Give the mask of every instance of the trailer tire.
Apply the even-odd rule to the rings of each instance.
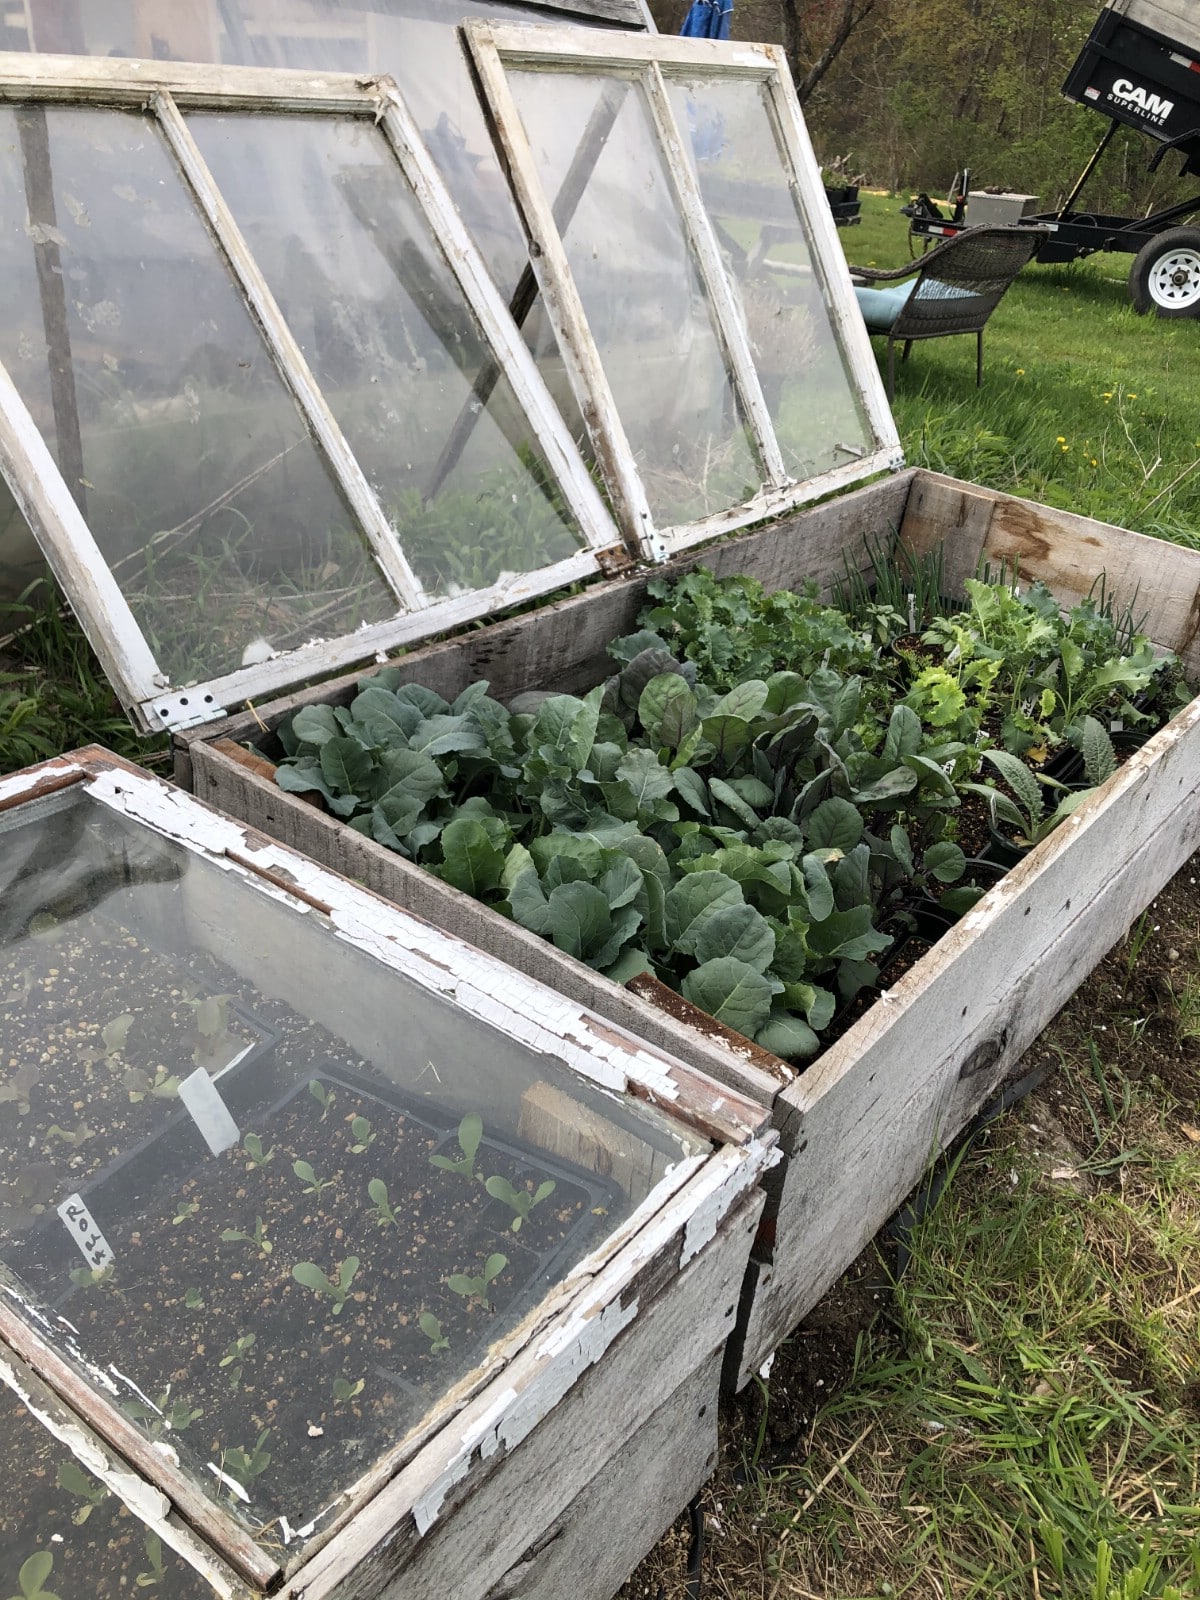
[[[1163,318],[1200,318],[1200,228],[1180,227],[1166,230],[1148,242],[1135,257],[1129,275],[1129,290],[1135,311],[1140,314],[1155,314]]]

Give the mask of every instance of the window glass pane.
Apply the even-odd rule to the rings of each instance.
[[[827,308],[820,273],[798,214],[777,141],[766,87],[732,80],[670,80],[671,106],[692,161],[744,318],[760,380],[789,474],[802,481],[846,461],[849,454],[838,446],[869,448],[871,437]]]
[[[358,948],[324,919],[109,811],[77,790],[0,815],[0,1000],[5,1020],[0,1095],[0,1257],[33,1296],[62,1314],[39,1325],[85,1376],[112,1374],[110,1401],[174,1451],[200,1484],[286,1557],[296,1555],[326,1512],[639,1204],[688,1144],[665,1118],[595,1089],[544,1046],[535,1051]],[[535,1108],[558,1101],[583,1122],[600,1115],[621,1129],[620,1175],[597,1176],[546,1152],[556,1118]],[[400,913],[384,947],[407,936]]]
[[[359,73],[387,72],[396,79],[459,206],[504,293],[512,292],[526,257],[523,237],[489,138],[456,31],[457,23],[470,17],[546,21],[545,11],[486,0],[372,0],[137,0],[28,0],[29,24],[21,7],[0,7],[0,49],[25,49],[284,68],[313,68]]]
[[[0,1472],[5,1494],[0,1499],[0,1572],[8,1589],[36,1597],[54,1595],[60,1600],[125,1600],[147,1588],[177,1600],[211,1600],[216,1591],[165,1544],[23,1407],[11,1390],[0,1388]],[[41,1586],[23,1583],[20,1574],[41,1576]]]
[[[757,490],[763,479],[734,397],[706,292],[688,244],[641,89],[617,77],[510,70],[508,75],[543,187],[553,204],[574,161],[581,164],[587,179],[575,210],[561,230],[572,272],[656,521],[663,525],[693,520],[742,502]]]
[[[154,123],[138,114],[78,109],[0,109],[0,275],[5,285],[5,315],[0,321],[0,356],[47,439],[101,551],[164,669],[177,684],[212,677],[254,659],[392,615],[398,609],[190,198]]]
[[[381,131],[367,119],[337,122],[330,118],[193,115],[188,124],[356,456],[396,529],[399,542],[427,588],[452,593],[493,583],[504,572],[526,572],[574,554],[582,542],[560,501],[508,382],[502,379],[445,259],[432,241],[411,190]]]

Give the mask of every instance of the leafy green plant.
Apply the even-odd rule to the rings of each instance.
[[[135,1068],[128,1069],[122,1077],[122,1082],[126,1089],[131,1103],[138,1103],[149,1097],[167,1099],[177,1098],[180,1082],[178,1075],[170,1073],[164,1066],[158,1066],[153,1077],[145,1071]]]
[[[354,1380],[338,1377],[333,1380],[332,1389],[335,1400],[341,1403],[346,1403],[360,1395],[365,1387],[365,1380],[361,1378]]]
[[[274,1145],[264,1151],[261,1136],[255,1133],[247,1133],[244,1137],[242,1143],[243,1147],[250,1159],[246,1166],[247,1171],[257,1168],[262,1169],[273,1159],[277,1149]]]
[[[143,1542],[145,1553],[150,1565],[149,1570],[140,1572],[135,1577],[135,1585],[141,1589],[156,1586],[166,1577],[161,1538],[151,1530],[146,1529]]]
[[[243,1242],[253,1245],[264,1256],[272,1253],[273,1245],[266,1232],[266,1228],[262,1216],[256,1217],[254,1232],[250,1234],[236,1229],[224,1229],[220,1235],[223,1242]]]
[[[475,1275],[460,1273],[452,1274],[445,1280],[451,1291],[465,1299],[477,1299],[486,1302],[488,1289],[491,1283],[504,1271],[508,1264],[508,1258],[500,1253],[491,1253],[479,1273]]]
[[[460,1122],[457,1135],[461,1154],[460,1158],[451,1158],[439,1153],[430,1154],[430,1164],[438,1168],[470,1179],[474,1178],[474,1163],[483,1135],[482,1118],[476,1113],[468,1113]]]
[[[191,1286],[185,1291],[184,1303],[187,1308],[193,1310],[203,1309],[204,1303],[202,1291],[196,1286]]]
[[[372,1206],[369,1213],[377,1226],[383,1227],[396,1225],[397,1219],[389,1202],[386,1184],[381,1178],[373,1178],[368,1183],[367,1190]]]
[[[107,1287],[116,1288],[116,1268],[114,1262],[109,1262],[104,1267],[92,1268],[85,1266],[72,1269],[68,1275],[71,1283],[78,1288],[94,1288]]]
[[[152,1437],[159,1437],[167,1432],[184,1432],[204,1414],[202,1408],[191,1406],[187,1401],[171,1401],[169,1386],[152,1404],[140,1399],[130,1399],[123,1402],[121,1408],[125,1414],[143,1425]]]
[[[186,1001],[193,1013],[194,1040],[191,1054],[194,1065],[212,1073],[227,1065],[243,1047],[241,1039],[230,1029],[230,1003],[233,997],[227,994],[187,997]]]
[[[433,1313],[426,1311],[421,1313],[418,1319],[418,1326],[430,1341],[430,1349],[432,1354],[444,1352],[450,1348],[449,1338],[444,1334],[440,1321]]]
[[[221,1471],[248,1492],[255,1479],[267,1471],[271,1460],[271,1453],[264,1447],[270,1435],[270,1429],[264,1429],[259,1434],[254,1446],[248,1450],[242,1447],[233,1447],[224,1450],[221,1455]]]
[[[59,1463],[56,1478],[57,1486],[82,1502],[72,1514],[71,1519],[76,1526],[83,1525],[107,1496],[109,1492],[106,1486],[83,1471],[73,1459]]]
[[[292,1276],[297,1282],[317,1295],[327,1297],[333,1302],[331,1315],[340,1315],[351,1293],[351,1288],[360,1264],[358,1256],[349,1256],[342,1261],[337,1269],[336,1283],[312,1262],[301,1262],[292,1267]]]
[[[318,1079],[309,1080],[308,1092],[322,1108],[322,1118],[327,1114],[335,1099],[335,1093]]]
[[[54,1563],[53,1555],[49,1551],[41,1550],[28,1557],[22,1564],[17,1575],[21,1595],[12,1595],[9,1600],[59,1600],[58,1596],[45,1588],[45,1584],[52,1575]]]
[[[518,1232],[535,1207],[549,1197],[556,1187],[554,1180],[545,1180],[533,1191],[515,1188],[509,1181],[500,1176],[487,1177],[485,1184],[487,1193],[510,1208],[515,1214],[510,1225],[512,1232]]]
[[[373,1130],[370,1121],[365,1117],[360,1115],[354,1117],[351,1122],[351,1136],[354,1142],[350,1146],[351,1152],[357,1154],[364,1153],[375,1140],[376,1134]]]
[[[984,759],[993,765],[1011,793],[1005,793],[991,785],[969,784],[963,786],[986,797],[994,819],[1009,828],[1014,842],[1019,848],[1031,848],[1055,830],[1095,790],[1089,789],[1064,792],[1064,797],[1052,812],[1045,809],[1044,790],[1049,786],[1061,791],[1064,786],[1044,777],[1036,777],[1019,758],[1004,750],[984,751]]]
[[[324,1190],[335,1185],[336,1179],[319,1179],[310,1163],[298,1158],[293,1164],[293,1172],[304,1184],[303,1193],[319,1197]]]
[[[257,1335],[251,1332],[237,1337],[227,1346],[218,1363],[220,1369],[227,1369],[229,1387],[236,1389],[239,1385],[243,1374],[245,1362],[257,1343]]]
[[[177,1201],[175,1214],[172,1220],[172,1226],[186,1221],[198,1213],[200,1206],[198,1201]]]

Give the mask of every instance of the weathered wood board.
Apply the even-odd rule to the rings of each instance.
[[[176,773],[203,798],[367,883],[743,1092],[771,1103],[786,1160],[768,1179],[768,1210],[755,1250],[728,1374],[741,1386],[895,1208],[929,1161],[998,1088],[1019,1054],[1195,846],[1200,772],[1200,705],[1191,705],[1042,846],[801,1077],[749,1045],[735,1048],[685,1017],[686,1006],[669,1015],[274,786],[220,740],[264,745],[283,714],[315,697],[345,703],[357,679],[344,679],[178,739]],[[1108,592],[1133,607],[1156,644],[1178,651],[1191,675],[1200,675],[1200,553],[917,469],[667,565],[668,576],[702,563],[719,573],[744,572],[774,588],[813,579],[825,589],[851,564],[864,565],[870,538],[898,536],[917,551],[945,542],[948,579],[958,585],[984,562],[1018,575],[1021,583],[1043,578],[1068,606],[1085,597],[1103,572]],[[572,690],[592,685],[606,669],[605,643],[632,625],[644,597],[646,577],[609,582],[545,610],[413,654],[400,663],[405,675],[452,696],[477,676],[489,677],[499,698],[539,685]]]

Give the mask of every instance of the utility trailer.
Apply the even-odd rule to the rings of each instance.
[[[1109,0],[1063,85],[1065,96],[1108,117],[1109,126],[1060,210],[1024,216],[1020,224],[1047,226],[1052,231],[1033,258],[1040,263],[1067,263],[1103,251],[1132,254],[1128,288],[1136,311],[1167,317],[1200,316],[1200,226],[1181,226],[1200,209],[1200,191],[1194,191],[1182,202],[1141,217],[1101,214],[1080,208],[1081,195],[1120,126],[1144,132],[1159,144],[1148,165],[1152,172],[1171,151],[1184,157],[1180,176],[1200,176],[1200,12],[1191,0]],[[962,217],[948,222],[916,210],[911,219],[910,236],[929,241],[951,236],[967,225]]]

